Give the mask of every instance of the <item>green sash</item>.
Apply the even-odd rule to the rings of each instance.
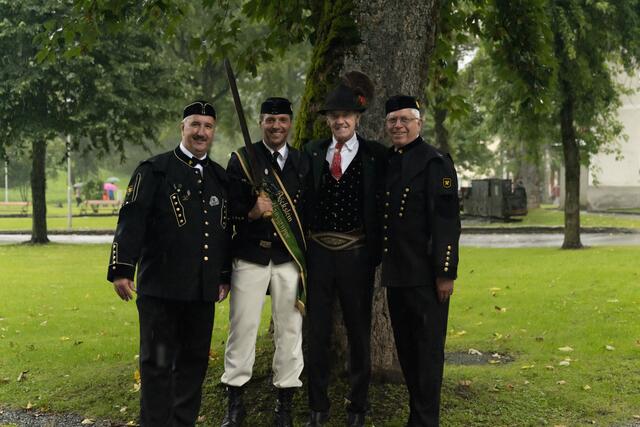
[[[305,257],[306,243],[301,222],[295,207],[279,176],[270,163],[265,163],[261,155],[257,155],[262,166],[271,173],[263,174],[259,171],[257,172],[263,176],[262,182],[257,185],[252,180],[248,167],[246,148],[242,147],[235,153],[245,174],[250,182],[258,191],[262,190],[267,193],[272,203],[272,215],[271,222],[286,248],[299,268],[300,272],[300,281],[296,304],[297,309],[304,315],[305,311],[306,291],[306,277],[307,273]]]

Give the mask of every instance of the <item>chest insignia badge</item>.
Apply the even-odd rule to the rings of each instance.
[[[209,205],[213,207],[219,205],[220,203],[219,199],[215,196],[211,196],[210,200],[209,201]]]
[[[442,184],[443,188],[447,189],[451,188],[452,184],[452,179],[448,177],[446,177],[442,179]]]

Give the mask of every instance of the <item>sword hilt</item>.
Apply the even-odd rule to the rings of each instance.
[[[270,220],[272,217],[272,211],[265,211],[264,213],[263,211],[262,218],[265,219]],[[260,190],[259,192],[259,196],[262,197],[269,197],[267,192],[264,190]]]

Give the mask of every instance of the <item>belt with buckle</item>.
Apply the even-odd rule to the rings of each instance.
[[[259,242],[259,246],[262,248],[269,249],[272,247],[272,242],[270,241],[260,240]]]
[[[349,232],[345,233],[337,232],[311,232],[310,237],[313,241],[326,248],[334,251],[341,250],[348,250],[363,247],[365,243],[365,235],[360,231],[356,231],[354,232]]]

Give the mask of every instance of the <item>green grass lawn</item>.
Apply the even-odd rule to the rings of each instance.
[[[549,226],[564,226],[564,212],[554,209],[540,208],[530,210],[528,215],[522,218],[521,222],[475,222],[464,225],[478,227],[503,228]],[[640,229],[640,219],[632,216],[604,214],[600,213],[581,213],[581,227],[611,227]],[[81,231],[98,229],[103,230],[114,230],[117,222],[117,216],[80,216],[80,209],[74,206],[72,210],[74,216],[72,220],[72,230]],[[48,230],[67,230],[67,210],[66,205],[62,207],[51,204],[48,208]],[[6,230],[10,231],[23,230],[30,233],[31,227],[31,217],[0,217],[0,231]],[[0,215],[9,211],[0,207]],[[110,210],[102,208],[100,213],[109,213]],[[19,211],[15,208],[11,208],[12,214]]]
[[[527,215],[522,217],[514,217],[522,221],[510,222],[507,223],[499,221],[478,223],[477,226],[514,228],[512,227],[519,227],[553,226],[564,227],[564,213],[561,209],[545,208],[530,209]],[[582,227],[611,227],[640,229],[640,218],[632,216],[586,212],[581,212],[580,218]]]
[[[72,217],[72,230],[76,231],[99,230],[115,230],[117,222],[117,216],[82,216],[82,217]],[[0,231],[23,231],[30,234],[32,227],[32,221],[30,217],[11,217],[9,218],[0,218]],[[67,230],[68,222],[66,217],[57,216],[59,217],[48,217],[47,222],[48,230]]]
[[[506,249],[462,248],[459,278],[451,307],[447,352],[468,352],[471,348],[487,354],[497,353],[513,356],[513,362],[472,366],[446,365],[443,392],[443,426],[461,426],[608,425],[630,425],[640,410],[640,272],[637,266],[640,247],[604,247],[573,251],[553,249]],[[109,245],[51,245],[44,247],[13,245],[0,247],[0,405],[26,407],[29,403],[39,409],[76,412],[86,416],[125,421],[137,418],[139,392],[134,391],[137,347],[137,318],[134,304],[119,301],[104,278]],[[228,307],[224,304],[217,306],[210,370],[203,400],[204,425],[215,425],[222,419],[224,401],[219,379],[222,369],[223,344],[226,339]],[[267,334],[260,339],[255,375],[248,392],[250,425],[267,425],[274,404],[269,382],[271,344]],[[406,393],[403,386],[377,384],[370,388],[375,426],[402,426],[406,416]],[[341,421],[341,403],[345,387],[344,381],[337,381],[332,390],[334,420]],[[296,394],[296,422],[302,424],[306,413],[305,394]],[[268,305],[262,316],[268,320]]]

